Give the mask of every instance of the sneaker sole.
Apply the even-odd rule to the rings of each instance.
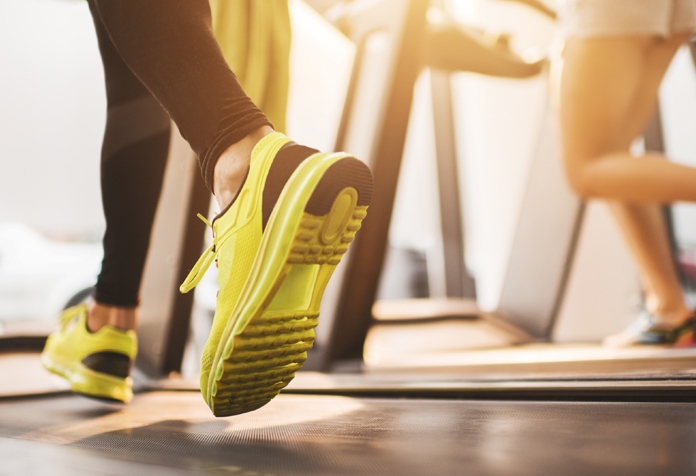
[[[247,282],[224,332],[212,363],[207,395],[210,408],[215,416],[229,416],[255,410],[269,402],[290,382],[307,358],[307,351],[313,346],[322,296],[331,276],[365,219],[372,190],[372,179],[368,167],[359,160],[345,154],[315,154],[303,162],[287,183],[269,220]]]
[[[62,365],[45,354],[42,354],[41,359],[43,366],[49,371],[67,380],[70,384],[72,392],[91,398],[114,403],[129,403],[133,397],[131,378],[121,379],[94,371],[79,363],[78,367]]]

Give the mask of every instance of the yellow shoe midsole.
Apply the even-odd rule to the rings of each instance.
[[[93,371],[82,364],[62,363],[53,359],[44,353],[41,358],[44,367],[51,372],[68,380],[71,385],[71,390],[78,393],[95,397],[117,400],[127,403],[131,401],[133,397],[132,386],[132,379],[128,377],[124,379]]]

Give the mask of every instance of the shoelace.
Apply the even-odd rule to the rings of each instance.
[[[214,236],[212,245],[207,248],[192,268],[187,277],[180,287],[180,292],[187,293],[197,286],[216,257],[217,253],[216,245]],[[208,226],[212,228],[212,223],[199,213],[197,216]]]
[[[79,305],[68,309],[64,310],[60,316],[60,325],[62,330],[65,330],[72,321],[83,314],[85,311],[85,305]]]

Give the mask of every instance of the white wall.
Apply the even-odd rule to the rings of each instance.
[[[306,144],[318,149],[328,151],[334,148],[350,78],[356,48],[351,42],[315,11],[300,0],[290,0],[290,8],[293,33],[292,39],[290,73],[290,86],[287,119],[288,135],[299,143]]]
[[[340,33],[315,11],[300,0],[290,0],[290,9],[293,32],[291,56],[290,86],[287,123],[288,135],[296,141],[319,149],[328,151],[334,148],[351,73],[356,49],[352,42]],[[317,344],[322,345],[328,340],[338,301],[346,259],[339,266],[325,292],[322,307],[322,318],[317,329]]]
[[[0,6],[0,154],[0,222],[19,221],[56,235],[99,237],[103,229],[98,177],[99,153],[105,118],[105,104],[103,78],[92,22],[86,2],[58,0],[1,0]]]
[[[505,269],[512,243],[513,235],[529,168],[537,146],[537,142],[545,111],[548,91],[546,80],[542,77],[524,80],[490,78],[471,74],[460,74],[455,81],[455,109],[461,181],[464,185],[465,193],[463,197],[466,232],[466,259],[476,278],[479,303],[484,309],[494,309],[499,301]],[[555,32],[553,23],[524,7],[506,2],[452,1],[459,20],[484,28],[508,32],[513,35],[513,47],[521,53],[534,54],[551,44]]]

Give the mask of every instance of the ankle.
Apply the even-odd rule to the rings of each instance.
[[[684,304],[675,306],[658,305],[646,306],[651,315],[655,323],[669,326],[673,326],[681,324],[693,315],[693,311],[687,307],[685,303]]]
[[[137,326],[137,307],[121,307],[103,304],[95,301],[89,307],[87,319],[87,327],[92,332],[96,332],[104,326],[108,325],[124,331],[131,330],[135,330]]]
[[[213,184],[213,193],[220,208],[223,210],[233,201],[242,185],[248,171],[252,152],[257,143],[266,136],[274,132],[272,128],[268,126],[262,126],[228,148],[222,153],[215,166]]]

